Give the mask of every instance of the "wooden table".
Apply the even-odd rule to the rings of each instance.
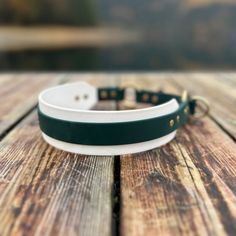
[[[26,236],[39,235],[60,235],[64,236],[79,235],[122,235],[131,236],[146,235],[150,236],[165,235],[236,235],[236,105],[236,74],[232,73],[191,73],[160,73],[156,74],[0,74],[0,235],[22,235]],[[120,85],[128,80],[134,81],[145,88],[159,89],[180,94],[185,88],[192,94],[202,95],[210,100],[212,109],[209,117],[189,124],[179,130],[177,138],[169,144],[161,148],[138,154],[132,155],[103,157],[95,156],[86,156],[71,154],[55,149],[44,142],[39,130],[36,112],[37,96],[42,89],[56,84],[78,80],[86,80],[96,85]],[[118,105],[111,102],[103,102],[96,108],[115,109]]]

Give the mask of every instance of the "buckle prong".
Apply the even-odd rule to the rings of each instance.
[[[181,99],[184,103],[185,100],[186,102],[188,98],[188,94],[187,90],[184,90],[182,94]]]

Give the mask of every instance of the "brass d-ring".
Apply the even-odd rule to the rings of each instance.
[[[201,111],[202,112],[198,112],[193,115],[194,118],[199,119],[200,119],[208,115],[210,110],[210,105],[208,101],[204,98],[200,96],[194,96],[193,95],[192,100],[196,102],[196,107],[199,107]]]

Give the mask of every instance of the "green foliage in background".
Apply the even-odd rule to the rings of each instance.
[[[6,24],[10,23],[27,25],[34,24],[65,24],[83,26],[96,25],[96,14],[95,3],[91,0],[0,0],[0,24]]]

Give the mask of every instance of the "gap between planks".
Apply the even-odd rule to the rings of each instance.
[[[200,168],[196,173],[190,168],[192,164],[192,168],[194,169],[196,164],[194,165],[191,159],[183,159],[183,161],[188,168],[189,165],[189,171],[190,177],[192,174],[192,178],[197,178],[195,177],[199,175],[199,170],[202,175]],[[117,227],[119,228],[119,216],[117,221],[117,219],[115,219],[115,224],[113,221],[113,226],[114,224],[116,225],[113,233],[115,234],[119,233],[119,229],[117,232]],[[117,215],[117,210],[115,209],[114,208],[117,208],[118,206],[118,215],[120,210],[120,205],[115,203],[113,206],[114,207],[113,209],[113,213],[116,213]],[[161,178],[163,177],[156,174],[154,169],[153,175],[152,174],[150,178],[153,178],[154,181],[160,177]],[[123,158],[123,165],[125,162],[125,158],[128,160],[127,157],[122,157],[117,157],[118,159],[116,160],[121,160],[121,162]],[[115,189],[115,198],[117,194],[118,196],[119,194],[119,190]],[[132,77],[136,78],[136,76],[134,75],[129,75],[129,80]],[[187,155],[187,156],[190,154],[183,153],[179,154],[184,156]],[[222,177],[222,172],[219,172],[220,177]],[[121,232],[125,232],[123,228],[122,227]],[[214,150],[214,152],[217,152],[221,150],[219,150]],[[131,163],[127,163],[128,167]],[[226,174],[225,178],[229,177]],[[183,152],[183,150],[181,147],[181,152]],[[135,158],[139,155],[136,155],[136,157],[133,157],[131,158]],[[122,76],[126,78],[126,75]],[[131,200],[132,198],[132,192],[131,194]],[[153,83],[151,82],[150,82],[149,85]],[[176,147],[174,150],[177,151]],[[144,87],[145,83],[143,83],[143,85]],[[180,168],[180,172],[182,172],[182,171]],[[173,183],[173,185],[174,187],[175,183]],[[124,165],[121,167],[124,168]],[[149,155],[148,153],[145,155]],[[115,165],[114,168],[116,169]],[[154,190],[152,191],[155,191],[155,187]],[[203,172],[204,170],[204,169],[202,170]],[[199,183],[198,186],[200,186]],[[117,202],[120,203],[120,201]],[[141,156],[140,157],[142,160]],[[119,179],[118,181],[120,182]],[[159,155],[158,153],[157,155]],[[148,158],[150,158],[149,156]],[[117,178],[116,176],[115,178]],[[200,178],[199,176],[198,178]],[[124,185],[123,187],[125,187]],[[75,76],[76,78],[76,75]],[[227,143],[226,144],[227,146]],[[196,174],[193,174],[194,173]],[[134,177],[135,179],[135,176]],[[121,209],[122,211],[122,208]],[[123,220],[124,222],[124,219]],[[140,225],[139,226],[140,228]],[[137,228],[138,230],[138,227]],[[127,235],[127,232],[126,233]]]
[[[207,118],[194,124],[189,124],[180,130],[175,141],[155,150],[137,154],[121,156],[121,235],[128,235],[203,235],[234,235],[236,219],[235,208],[236,201],[235,197],[236,191],[235,180],[236,172],[235,168],[236,164],[235,144],[226,135],[212,120]],[[131,80],[136,80],[145,88],[154,88],[156,84],[167,92],[181,93],[181,90],[177,88],[173,83],[171,73],[167,79],[168,74],[159,75],[159,80],[156,80],[155,74],[150,74],[139,80],[135,76],[130,76]],[[127,77],[124,77],[121,83],[126,81]],[[212,140],[213,135],[216,140]],[[166,80],[160,80],[161,77]]]
[[[58,217],[55,212],[56,212],[63,206],[59,204],[60,205],[53,207],[56,209],[54,213],[52,211],[53,209],[51,208],[50,212],[43,214],[42,222],[38,221],[39,220],[33,209],[31,209],[32,207],[37,209],[43,211],[40,204],[46,204],[45,207],[48,204],[52,206],[50,199],[46,200],[42,202],[39,198],[40,202],[36,202],[32,201],[37,195],[33,190],[32,196],[25,195],[28,191],[32,191],[32,187],[30,187],[31,183],[29,182],[27,183],[30,179],[31,172],[36,173],[32,177],[34,181],[35,176],[39,175],[43,174],[43,169],[39,161],[38,164],[40,165],[35,169],[35,163],[31,161],[27,160],[26,162],[30,165],[29,172],[20,164],[19,164],[18,168],[22,169],[20,173],[18,171],[14,172],[19,176],[13,182],[9,179],[4,183],[5,187],[9,184],[8,190],[5,194],[6,198],[1,194],[1,199],[4,203],[4,205],[2,201],[2,206],[10,206],[16,201],[18,202],[24,199],[29,206],[18,204],[20,203],[14,203],[18,206],[15,206],[11,209],[7,209],[3,207],[2,210],[5,212],[4,217],[1,214],[2,223],[5,227],[0,227],[2,231],[1,235],[8,235],[9,232],[12,232],[14,234],[24,233],[26,235],[31,235],[33,232],[35,235],[43,233],[44,231],[44,235],[64,235],[65,229],[66,229],[67,234],[72,235],[74,234],[73,229],[73,223],[75,228],[76,227],[80,226],[78,230],[83,234],[86,233],[86,235],[99,235],[101,234],[106,235],[110,235],[113,227],[114,235],[118,233],[119,227],[117,224],[119,217],[119,197],[117,198],[118,193],[119,189],[119,177],[117,182],[116,180],[119,175],[116,170],[116,169],[113,165],[113,158],[107,158],[102,161],[102,157],[88,157],[88,160],[95,160],[95,162],[103,164],[103,162],[108,160],[109,166],[104,168],[103,172],[99,173],[94,173],[94,174],[98,180],[104,176],[103,180],[95,186],[91,193],[97,197],[92,200],[93,205],[98,198],[99,200],[99,195],[96,194],[102,193],[103,197],[104,204],[98,204],[99,209],[100,207],[105,208],[105,214],[101,212],[94,215],[93,222],[98,222],[93,225],[87,225],[92,223],[86,217],[92,217],[93,211],[89,213],[92,208],[87,204],[85,203],[83,207],[87,208],[87,210],[78,210],[82,212],[76,212],[81,214],[81,222],[77,222],[71,218],[70,219],[71,228],[69,228],[64,224],[63,224],[56,227],[52,220]],[[31,132],[39,125],[35,121],[35,117],[31,122],[31,116],[35,113],[33,107],[31,111],[26,114],[19,120],[15,123],[14,128],[9,131],[2,140],[1,145],[6,148],[13,148],[10,152],[15,152],[13,147],[21,144],[17,144],[17,140],[20,139],[20,136],[17,136],[22,134],[19,128],[22,129],[22,124],[29,124]],[[46,150],[44,155],[41,151],[42,156],[40,158],[44,163],[43,158],[48,159],[47,155],[62,155],[55,153],[61,152],[49,147],[51,151],[45,156],[44,156],[47,152]],[[13,146],[8,146],[9,140],[16,134],[16,139]],[[116,174],[115,180],[117,184],[113,188],[113,192],[111,187],[114,180],[113,174],[113,167]],[[30,131],[27,136],[23,142],[32,142],[26,140],[33,138],[34,134],[30,135]],[[25,188],[21,190],[19,189],[21,181],[26,181]],[[94,79],[94,76],[91,80],[89,75],[83,76],[83,80],[87,78],[91,83]],[[78,79],[77,76],[70,75],[70,80],[72,81]],[[98,190],[102,185],[107,184],[108,189],[104,189]],[[24,221],[26,216],[25,210],[26,212],[30,211],[30,215],[27,215],[28,223]],[[9,169],[2,170],[5,176],[8,173]],[[39,186],[33,184],[33,189],[37,190]],[[59,171],[53,167],[52,170],[48,169],[48,171]],[[79,158],[83,161],[83,158],[79,155],[74,155]],[[107,110],[107,105],[103,104],[101,108],[106,108]],[[22,198],[18,193],[20,190],[20,194],[27,196]],[[48,179],[50,187],[50,181],[54,181],[53,178]],[[106,84],[112,83],[112,80],[108,80]],[[39,142],[45,144],[41,137]],[[63,162],[62,158],[60,161],[56,160],[55,164],[58,162]],[[12,211],[16,213],[16,215],[11,216]],[[7,153],[6,152],[1,154],[6,157]],[[47,166],[49,162],[49,160],[44,164],[42,164]],[[112,215],[112,210],[118,216]],[[19,178],[23,176],[28,177],[25,179]],[[105,177],[104,174],[109,173],[109,176]],[[74,217],[67,214],[65,217]],[[34,218],[35,222],[32,224],[30,224]],[[99,80],[96,79],[95,84],[98,83]],[[61,221],[61,216],[59,216],[58,220]],[[67,154],[68,157],[73,155],[71,154]],[[67,187],[66,190],[60,189],[66,192],[68,189]],[[116,107],[112,105],[110,109]],[[26,225],[22,228],[21,226],[22,224]],[[10,229],[6,226],[10,224]],[[4,224],[6,221],[7,218],[8,223]],[[38,153],[34,153],[34,155],[38,155]],[[4,164],[0,167],[4,168]],[[88,177],[89,180],[93,176]],[[45,197],[46,193],[42,193]],[[69,200],[67,200],[67,204],[69,204]],[[101,226],[97,225],[101,222]],[[52,196],[53,199],[57,196]],[[63,181],[69,181],[70,179]],[[86,183],[84,183],[84,184],[86,188]],[[47,191],[46,189],[41,191]],[[51,213],[51,216],[47,215]],[[99,216],[102,219],[98,219]],[[49,228],[49,222],[51,226]],[[22,156],[23,154],[18,153]],[[3,181],[5,179],[0,179]],[[74,186],[76,189],[76,185],[74,185]],[[111,212],[107,214],[106,212]],[[31,152],[28,154],[31,155]],[[113,193],[113,196],[110,195]],[[106,205],[109,204],[109,207]],[[109,226],[106,224],[109,223]],[[19,163],[21,162],[19,159]],[[15,171],[11,172],[11,174]],[[11,187],[15,186],[15,188]],[[11,195],[7,194],[11,193]],[[81,199],[83,200],[83,196]],[[16,219],[13,221],[11,220]],[[84,212],[84,214],[81,213]]]

